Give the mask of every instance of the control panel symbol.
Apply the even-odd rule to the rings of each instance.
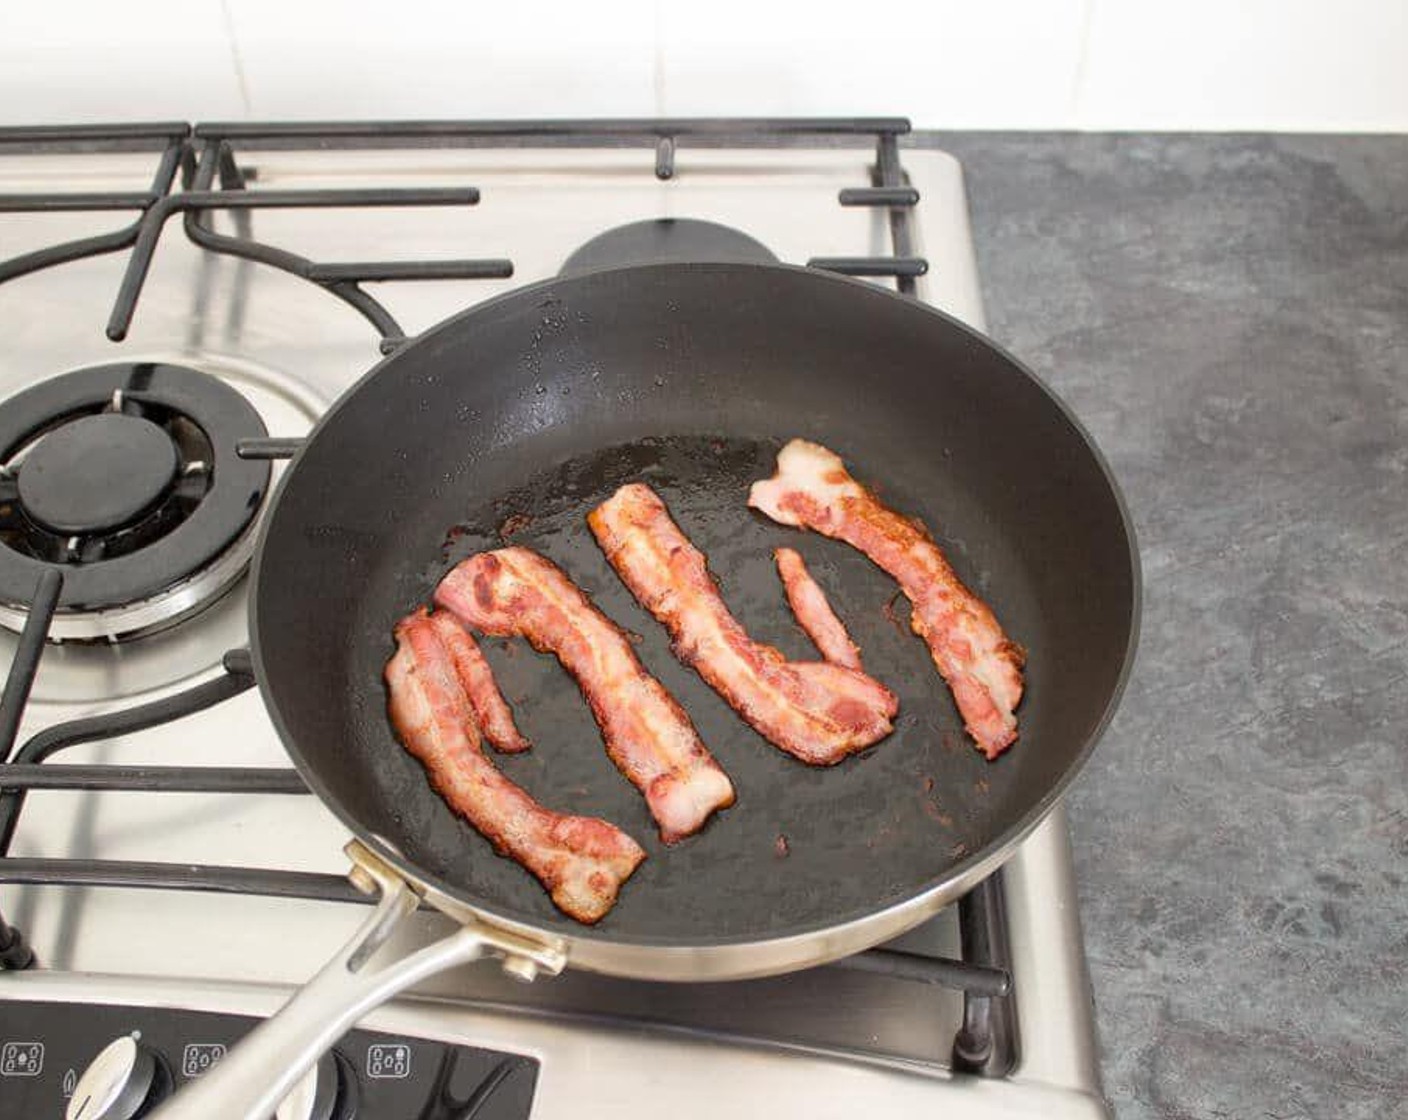
[[[44,1055],[44,1045],[39,1042],[17,1041],[7,1041],[0,1048],[0,1076],[9,1077],[37,1077],[42,1071]]]
[[[64,1075],[61,1084],[62,1095],[66,1100],[72,1096],[77,1083],[77,1074],[75,1069],[69,1068]]]
[[[368,1077],[374,1079],[403,1079],[409,1077],[411,1065],[411,1048],[405,1044],[373,1044],[368,1048],[366,1071]]]
[[[226,1045],[218,1043],[189,1043],[184,1047],[181,1066],[183,1076],[190,1078],[199,1077],[226,1055]]]

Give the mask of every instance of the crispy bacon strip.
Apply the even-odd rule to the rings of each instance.
[[[810,574],[801,555],[793,549],[781,547],[774,550],[774,556],[790,606],[799,623],[828,663],[862,672],[859,649],[851,639],[844,625],[834,612],[820,587]]]
[[[694,668],[748,723],[781,749],[813,765],[830,765],[890,734],[898,702],[889,690],[861,672],[825,663],[790,663],[775,648],[752,640],[728,611],[709,572],[703,554],[691,544],[671,518],[661,499],[645,484],[629,484],[588,515],[589,525],[613,566],[637,599],[671,631],[677,657]]]
[[[558,814],[543,807],[496,769],[482,751],[471,704],[459,676],[456,653],[444,640],[459,641],[422,609],[405,618],[396,628],[397,650],[385,668],[391,722],[405,748],[423,764],[432,785],[452,809],[488,839],[499,853],[521,864],[544,884],[558,908],[587,925],[597,922],[612,908],[620,888],[646,856],[642,847],[615,826],[601,819]]]
[[[437,612],[429,618],[440,634],[442,642],[450,653],[476,722],[484,738],[497,750],[504,753],[518,753],[529,749],[531,743],[518,731],[509,707],[498,687],[489,665],[478,645],[460,621],[448,612]]]
[[[685,712],[657,680],[646,672],[620,628],[599,612],[576,585],[554,564],[530,550],[515,547],[478,554],[461,563],[442,580],[435,600],[475,628],[497,636],[523,635],[539,650],[553,652],[578,681],[601,728],[610,757],[625,776],[642,791],[666,843],[674,842],[700,829],[714,811],[732,804],[735,798],[731,782],[703,744]]]
[[[969,733],[988,759],[993,759],[1018,738],[1015,710],[1022,696],[1024,650],[1007,638],[988,606],[963,585],[923,525],[889,509],[848,474],[841,459],[825,447],[795,438],[780,451],[775,477],[753,484],[748,504],[782,524],[805,527],[853,545],[896,579],[913,605],[911,626],[928,644],[935,664],[949,686]]]

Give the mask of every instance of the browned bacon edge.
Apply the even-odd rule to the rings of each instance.
[[[587,516],[589,525],[614,568],[635,596],[671,632],[675,654],[699,673],[745,720],[773,744],[811,765],[830,765],[890,734],[898,701],[888,689],[861,672],[822,662],[790,663],[775,648],[752,640],[726,608],[701,552],[691,544],[671,518],[663,502],[647,485],[629,483]]]
[[[396,626],[397,649],[385,668],[391,722],[403,746],[423,764],[431,784],[452,809],[489,840],[500,854],[516,861],[541,881],[560,910],[587,925],[598,921],[613,907],[621,886],[645,857],[644,849],[617,827],[599,818],[564,815],[546,809],[496,769],[482,751],[471,703],[460,681],[455,646],[468,637],[460,627],[446,631],[425,610],[417,610]]]
[[[699,830],[714,811],[734,803],[732,783],[701,741],[686,713],[664,687],[643,668],[624,632],[593,606],[582,591],[554,564],[528,549],[514,547],[474,555],[453,569],[436,589],[436,601],[476,629],[499,636],[523,635],[539,650],[553,652],[578,682],[601,729],[608,753],[622,773],[643,793],[665,843],[672,843]]]
[[[429,617],[441,636],[442,642],[450,653],[476,722],[484,738],[497,750],[504,753],[518,753],[529,749],[530,744],[517,728],[510,709],[499,688],[488,663],[478,645],[460,621],[449,612],[439,611]]]
[[[827,661],[846,668],[862,671],[859,649],[830,605],[824,593],[809,572],[801,555],[793,549],[780,547],[774,550],[774,558],[791,608],[800,625]]]
[[[911,626],[928,643],[934,663],[950,688],[967,730],[988,759],[993,759],[1018,738],[1015,710],[1023,693],[1024,650],[1006,636],[989,607],[961,582],[924,526],[885,507],[873,493],[851,478],[839,456],[817,444],[795,438],[779,452],[777,474],[752,486],[748,504],[783,524],[808,528],[853,545],[896,579],[913,605]]]

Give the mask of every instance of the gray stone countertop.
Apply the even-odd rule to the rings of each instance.
[[[925,134],[917,142],[950,150],[964,163],[990,331],[1070,402],[1110,458],[1132,508],[1144,561],[1145,609],[1138,664],[1118,717],[1071,796],[1073,837],[1107,1092],[1119,1118],[1408,1117],[1408,138],[1024,134]]]

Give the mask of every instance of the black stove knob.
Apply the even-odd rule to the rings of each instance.
[[[81,1076],[69,1100],[64,1120],[132,1120],[150,1100],[158,1083],[158,1062],[154,1053],[131,1036],[123,1036],[113,1041],[96,1056]]]
[[[348,1106],[351,1095],[351,1088],[341,1061],[334,1051],[324,1054],[282,1101],[275,1112],[275,1120],[340,1120],[353,1114]]]

